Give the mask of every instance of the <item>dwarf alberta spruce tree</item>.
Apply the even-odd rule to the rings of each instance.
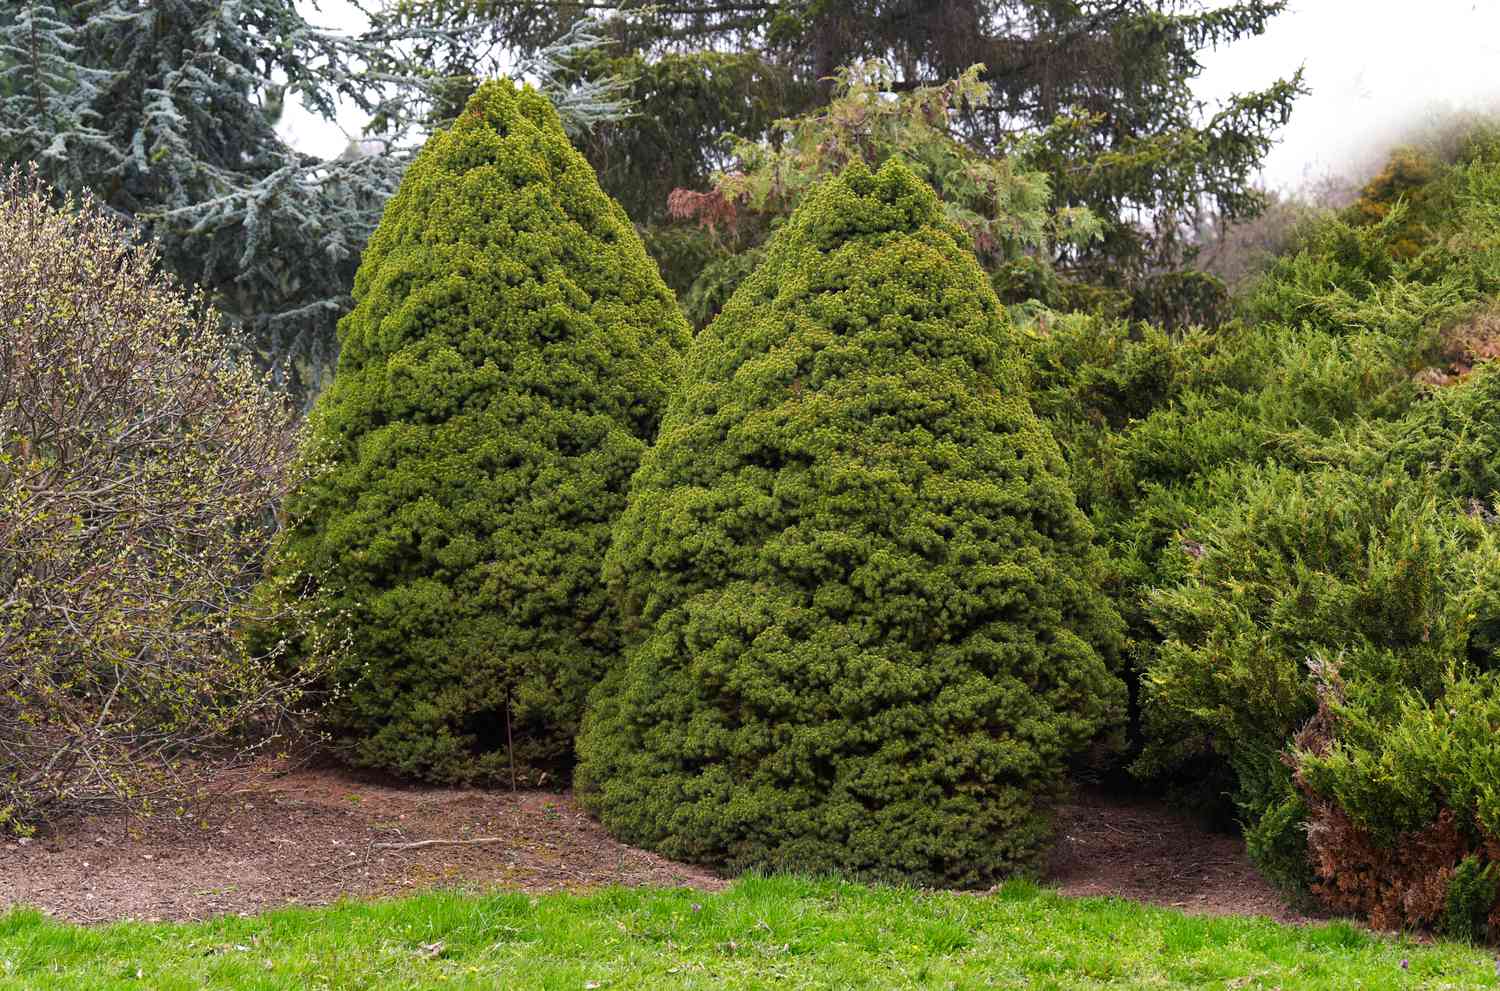
[[[655,446],[641,464],[606,563],[606,576],[640,634],[595,695],[580,738],[577,787],[584,802],[616,836],[678,858],[741,867],[827,871],[969,886],[1035,863],[1048,830],[1039,801],[1057,791],[1068,759],[1113,723],[1122,708],[1123,686],[1109,668],[1121,624],[1096,585],[1090,527],[1075,505],[1058,449],[1027,403],[1003,311],[958,228],[945,220],[934,192],[894,161],[873,175],[859,164],[815,190],[772,242],[766,260],[697,340]]]
[[[591,166],[571,147],[555,112],[542,95],[500,80],[482,86],[451,129],[434,134],[406,174],[369,245],[354,285],[356,307],[340,324],[341,355],[335,382],[314,408],[310,456],[330,466],[293,501],[279,568],[303,577],[344,614],[354,640],[330,720],[358,763],[436,781],[510,781],[512,757],[521,783],[554,781],[568,769],[585,696],[617,651],[618,626],[598,574],[614,518],[622,511],[628,481],[653,436],[690,331],[624,212],[600,190]]]

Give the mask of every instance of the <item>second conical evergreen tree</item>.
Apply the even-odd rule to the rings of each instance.
[[[898,163],[872,174],[857,166],[813,192],[771,244],[766,260],[697,340],[660,432],[634,481],[605,570],[640,636],[597,694],[579,741],[578,794],[613,834],[672,856],[740,868],[824,870],[937,884],[978,884],[1036,863],[1047,834],[1044,800],[1058,791],[1068,759],[1120,716],[1124,691],[1108,662],[1120,639],[1120,623],[1098,586],[1090,528],[1074,502],[1057,447],[1029,406],[1004,310],[931,190]]]
[[[690,331],[626,215],[602,192],[586,160],[570,146],[554,109],[537,92],[502,81],[482,85],[453,127],[432,137],[405,176],[366,252],[355,283],[356,307],[340,324],[341,354],[335,382],[313,410],[310,459],[328,462],[289,506],[292,524],[274,567],[307,580],[352,636],[329,721],[360,763],[436,781],[509,781],[514,763],[520,783],[565,782],[586,694],[617,652],[618,627],[598,574],[630,477],[654,435]]]

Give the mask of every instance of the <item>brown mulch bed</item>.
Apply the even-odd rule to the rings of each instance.
[[[296,904],[324,904],[341,898],[394,895],[438,886],[536,891],[586,889],[609,885],[689,886],[713,891],[727,882],[705,869],[682,865],[614,841],[581,811],[570,795],[403,786],[330,767],[297,770],[231,795],[202,826],[186,827],[115,818],[88,819],[31,842],[0,841],[0,908],[23,903],[76,922],[195,919]],[[1058,812],[1058,842],[1047,882],[1070,895],[1109,894],[1206,913],[1245,913],[1297,919],[1248,865],[1239,839],[1209,832],[1158,803],[1129,803],[1087,794]],[[453,842],[490,838],[501,842]]]
[[[279,906],[325,904],[340,898],[394,895],[440,886],[501,887],[531,891],[576,890],[615,884],[721,888],[727,883],[704,870],[679,864],[613,841],[564,794],[402,786],[331,767],[299,770],[235,794],[209,814],[210,827],[189,828],[118,818],[89,819],[28,843],[0,843],[0,905],[25,904],[73,921],[96,922],[119,919],[182,920],[236,913],[248,914]],[[400,849],[381,845],[493,838],[504,842],[476,844],[448,843]]]
[[[1307,922],[1310,918],[1294,909],[1250,866],[1241,837],[1206,829],[1198,820],[1182,815],[1160,801],[1114,798],[1088,792],[1058,810],[1056,839],[1045,881],[1067,896],[1117,896],[1131,900],[1174,907],[1194,914],[1267,916],[1283,922]]]

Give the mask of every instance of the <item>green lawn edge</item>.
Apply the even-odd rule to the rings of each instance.
[[[586,894],[465,893],[436,891],[397,900],[348,901],[324,908],[284,908],[248,918],[225,917],[199,923],[120,923],[91,927],[54,922],[31,908],[0,914],[0,989],[118,989],[259,991],[263,989],[397,989],[832,988],[1168,988],[1278,989],[1500,988],[1494,953],[1458,942],[1423,945],[1369,933],[1345,922],[1290,927],[1261,917],[1199,917],[1113,898],[1067,898],[1020,880],[981,896],[788,877],[747,877],[722,892],[614,888]]]

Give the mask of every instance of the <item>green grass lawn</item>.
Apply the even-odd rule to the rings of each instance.
[[[1426,946],[1373,936],[1341,923],[1299,928],[1246,918],[1199,918],[1113,899],[1068,899],[1016,882],[992,896],[937,894],[775,877],[743,880],[722,894],[651,890],[612,890],[586,896],[434,893],[398,901],[342,904],[328,909],[286,909],[249,919],[227,918],[200,924],[120,924],[91,928],[52,923],[31,910],[0,916],[0,989],[329,989],[536,988],[576,990],[622,988],[1222,988],[1227,989],[1500,988],[1493,953],[1457,944]]]

